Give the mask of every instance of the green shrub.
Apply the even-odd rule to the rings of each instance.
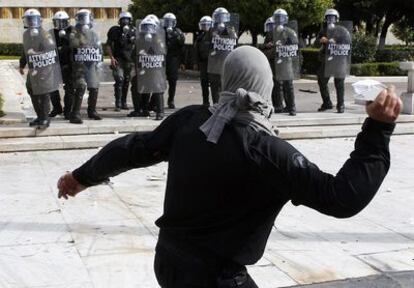
[[[2,111],[4,102],[2,94],[0,92],[0,117],[2,117],[6,114]]]
[[[22,53],[23,49],[23,45],[20,43],[0,43],[0,55],[11,56],[20,56]]]
[[[359,32],[353,34],[352,53],[352,62],[355,63],[366,63],[374,61],[375,57],[376,49],[376,38],[372,36],[368,36],[363,33]]]
[[[316,74],[319,66],[320,65],[319,60],[319,49],[313,48],[303,48],[305,49],[301,49],[302,61],[302,73],[305,74]]]
[[[412,48],[405,47],[403,48],[398,48],[400,49],[394,48],[389,48],[377,51],[375,57],[375,61],[378,62],[400,62],[414,60],[414,49]]]
[[[352,64],[351,67],[351,75],[360,76],[403,76],[407,73],[398,68],[400,67],[398,62],[392,62],[390,63],[370,63]]]

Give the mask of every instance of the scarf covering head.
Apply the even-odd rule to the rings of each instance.
[[[260,50],[249,46],[243,46],[232,51],[226,58],[224,65],[222,77],[223,90],[220,94],[219,102],[213,106],[209,108],[213,115],[199,128],[207,137],[208,142],[217,143],[224,129],[225,125],[232,121],[252,128],[256,131],[262,131],[270,135],[276,135],[269,120],[274,108],[271,104],[271,95],[273,87],[272,71],[269,64],[268,60]]]

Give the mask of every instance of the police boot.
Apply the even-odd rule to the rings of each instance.
[[[164,97],[163,93],[158,93],[155,95],[153,95],[153,97],[155,96],[156,98],[156,104],[157,102],[156,109],[156,115],[155,120],[162,120],[164,117]]]
[[[51,94],[50,99],[53,108],[49,115],[49,117],[55,117],[58,115],[62,114],[63,110],[60,101],[60,96],[59,91],[55,91]]]
[[[121,109],[126,110],[128,110],[127,100],[128,90],[128,85],[123,84],[125,85],[122,88],[121,105]]]
[[[140,94],[140,98],[142,101],[141,105],[142,109],[141,117],[148,117],[150,116],[149,103],[150,98],[150,94],[144,93],[146,94]]]
[[[48,116],[50,109],[50,98],[49,94],[45,94],[47,95],[43,95],[39,96],[39,104],[40,110],[39,121],[37,125],[38,129],[44,129],[48,128],[50,124],[50,120]]]
[[[323,76],[318,76],[318,84],[320,89],[321,97],[323,102],[321,106],[318,110],[318,112],[322,112],[333,108],[332,102],[331,102],[329,93],[328,84],[329,78],[321,77]]]
[[[344,101],[344,79],[335,79],[335,85],[337,96],[337,106],[336,106],[338,114],[339,113],[344,113],[345,108]]]
[[[176,92],[176,88],[177,80],[173,79],[168,81],[169,85],[168,94],[169,94],[168,99],[168,108],[171,109],[175,109],[175,105],[174,100]]]
[[[95,120],[102,120],[102,119],[98,114],[96,110],[97,101],[98,95],[98,89],[90,89],[89,91],[88,106],[87,110],[88,116],[88,118]]]
[[[70,123],[77,124],[82,124],[83,122],[81,118],[80,111],[82,103],[84,91],[83,89],[77,89],[75,92],[73,101],[72,106],[72,110],[69,117]]]

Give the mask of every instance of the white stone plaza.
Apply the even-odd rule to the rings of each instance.
[[[82,163],[99,150],[79,150],[14,153],[0,154],[0,178],[2,185],[0,197],[0,287],[141,287],[157,287],[153,269],[154,249],[158,231],[153,222],[161,215],[167,167],[166,163],[144,169],[133,170],[112,179],[111,185],[94,187],[68,201],[58,200],[56,185],[59,176]],[[414,136],[394,136],[391,141],[392,164],[390,171],[373,202],[362,213],[351,219],[340,220],[324,216],[307,208],[286,205],[276,222],[263,258],[254,266],[248,268],[260,288],[272,288],[383,274],[391,272],[414,270],[414,181],[412,176],[414,152],[412,148]],[[337,138],[339,139],[297,140],[289,142],[326,172],[337,173],[353,148],[354,138]]]

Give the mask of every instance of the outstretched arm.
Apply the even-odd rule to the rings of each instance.
[[[366,207],[376,194],[386,175],[390,166],[389,141],[395,126],[395,122],[402,108],[402,102],[393,91],[384,90],[374,102],[367,105],[366,110],[370,117],[365,122],[355,142],[355,149],[335,177],[320,171],[315,167],[308,169],[294,168],[295,180],[292,184],[292,202],[297,205],[301,204],[315,209],[325,214],[341,218],[350,217],[357,214]]]
[[[340,218],[350,217],[358,213],[367,206],[376,194],[390,167],[389,141],[395,126],[394,122],[399,114],[402,106],[401,100],[392,92],[384,91],[371,103],[366,108],[369,116],[366,120],[355,142],[355,149],[336,176],[323,172],[314,164],[307,160],[304,156],[288,143],[279,139],[259,150],[264,151],[270,151],[271,155],[268,160],[262,163],[263,171],[269,174],[265,177],[270,179],[274,185],[274,190],[279,192],[278,197],[287,200],[291,200],[294,205],[305,205],[322,213]]]
[[[162,161],[168,161],[169,152],[174,140],[174,135],[178,128],[182,126],[189,113],[184,109],[172,115],[162,122],[161,125],[152,132],[144,133],[135,133],[122,137],[111,142],[102,149],[94,156],[81,166],[73,171],[62,176],[58,181],[59,197],[68,198],[68,196],[73,196],[90,186],[94,186],[109,180],[109,177],[112,177],[131,169],[145,167],[153,165]]]

